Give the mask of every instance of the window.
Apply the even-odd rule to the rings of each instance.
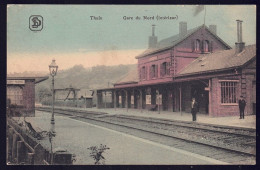
[[[195,51],[200,51],[200,40],[197,39],[195,42]]]
[[[157,65],[152,65],[150,69],[150,78],[154,78],[158,76],[158,74]]]
[[[205,40],[203,44],[204,45],[203,49],[204,47],[204,52],[209,52],[210,51],[209,48],[209,41],[207,40]]]
[[[234,103],[232,104],[237,103],[236,94],[236,90],[237,82],[231,81],[224,81],[222,82],[221,83],[221,103],[230,103],[228,104]]]
[[[11,104],[22,105],[23,103],[23,95],[22,88],[18,87],[7,87],[7,98],[11,100]]]
[[[166,75],[169,75],[169,63],[167,62],[165,62],[161,64],[160,73],[160,74],[162,77]]]

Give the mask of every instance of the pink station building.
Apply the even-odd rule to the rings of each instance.
[[[233,49],[217,35],[217,25],[204,25],[191,29],[187,29],[187,22],[179,22],[179,33],[175,35],[157,42],[157,36],[155,36],[155,26],[152,27],[152,34],[149,38],[148,49],[136,57],[138,61],[138,65],[136,69],[129,72],[125,77],[115,84],[113,88],[101,89],[97,89],[97,108],[124,108],[156,110],[175,112],[191,112],[191,101],[194,96],[199,104],[199,113],[211,116],[239,116],[238,97],[243,96],[247,103],[245,110],[245,115],[255,114],[256,100],[256,45],[245,46],[245,44],[242,40],[242,21],[237,19],[237,41]]]

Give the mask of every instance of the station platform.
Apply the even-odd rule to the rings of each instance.
[[[74,165],[93,165],[95,162],[91,156],[91,152],[88,148],[95,146],[99,146],[100,144],[108,146],[110,149],[105,151],[103,155],[105,158],[105,164],[108,165],[217,165],[229,164],[225,161],[217,160],[212,158],[169,146],[138,137],[132,135],[82,121],[74,119],[61,115],[55,115],[55,127],[56,135],[52,141],[52,146],[54,150],[59,149],[66,150],[70,153],[75,154],[76,158]],[[50,127],[51,112],[37,111],[36,109],[35,117],[27,117],[26,120],[31,123],[33,127],[39,127],[43,130],[49,131]],[[44,148],[51,150],[51,145],[47,136],[39,141]],[[24,118],[18,117],[13,117],[17,122],[22,122]],[[245,164],[245,162],[240,162],[237,164]]]
[[[191,122],[192,121],[192,117],[191,113],[181,112],[160,111],[160,113],[157,111],[152,111],[136,109],[116,108],[96,109],[98,108],[84,108],[68,107],[64,107],[54,106],[57,108],[65,108],[81,110],[96,112],[103,112],[112,115],[128,115],[146,117],[161,119],[187,121]],[[198,113],[197,115],[197,119],[196,123],[211,124],[219,125],[224,126],[241,127],[245,128],[256,129],[256,115],[245,115],[245,119],[239,119],[239,113],[238,116],[215,117],[211,117],[207,115]],[[43,107],[50,107],[48,106],[40,106]]]

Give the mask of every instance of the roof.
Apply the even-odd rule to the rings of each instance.
[[[118,85],[121,84],[137,83],[139,81],[138,74],[138,70],[139,69],[135,68],[131,70],[130,70],[124,77],[114,84]]]
[[[48,79],[49,77],[48,76],[40,77],[27,77],[13,76],[9,76],[8,75],[7,80],[35,80],[35,84],[38,83],[42,82],[43,81]]]
[[[244,65],[254,58],[255,56],[256,58],[256,45],[250,45],[245,47],[243,51],[239,53],[236,53],[236,49],[224,50],[215,52],[210,54],[206,54],[202,55],[181,70],[176,77],[180,76],[189,75],[206,72],[223,70],[240,67]]]
[[[228,48],[230,49],[232,48],[219,37],[213,32],[205,25],[203,23],[203,25],[196,27],[192,29],[187,30],[187,34],[185,36],[181,37],[177,34],[168,38],[162,40],[157,43],[155,48],[149,48],[146,50],[141,54],[135,57],[138,58],[144,57],[146,56],[154,53],[159,52],[163,50],[166,50],[175,46],[181,42],[183,41],[194,33],[198,31],[199,29],[204,28],[210,32],[213,35]]]

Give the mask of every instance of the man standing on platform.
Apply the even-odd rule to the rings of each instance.
[[[244,119],[244,109],[245,111],[246,102],[243,97],[244,96],[240,96],[239,103],[240,118],[240,119]]]
[[[198,104],[195,99],[196,98],[192,98],[191,106],[192,120],[195,121],[196,121],[196,115],[198,108]]]

